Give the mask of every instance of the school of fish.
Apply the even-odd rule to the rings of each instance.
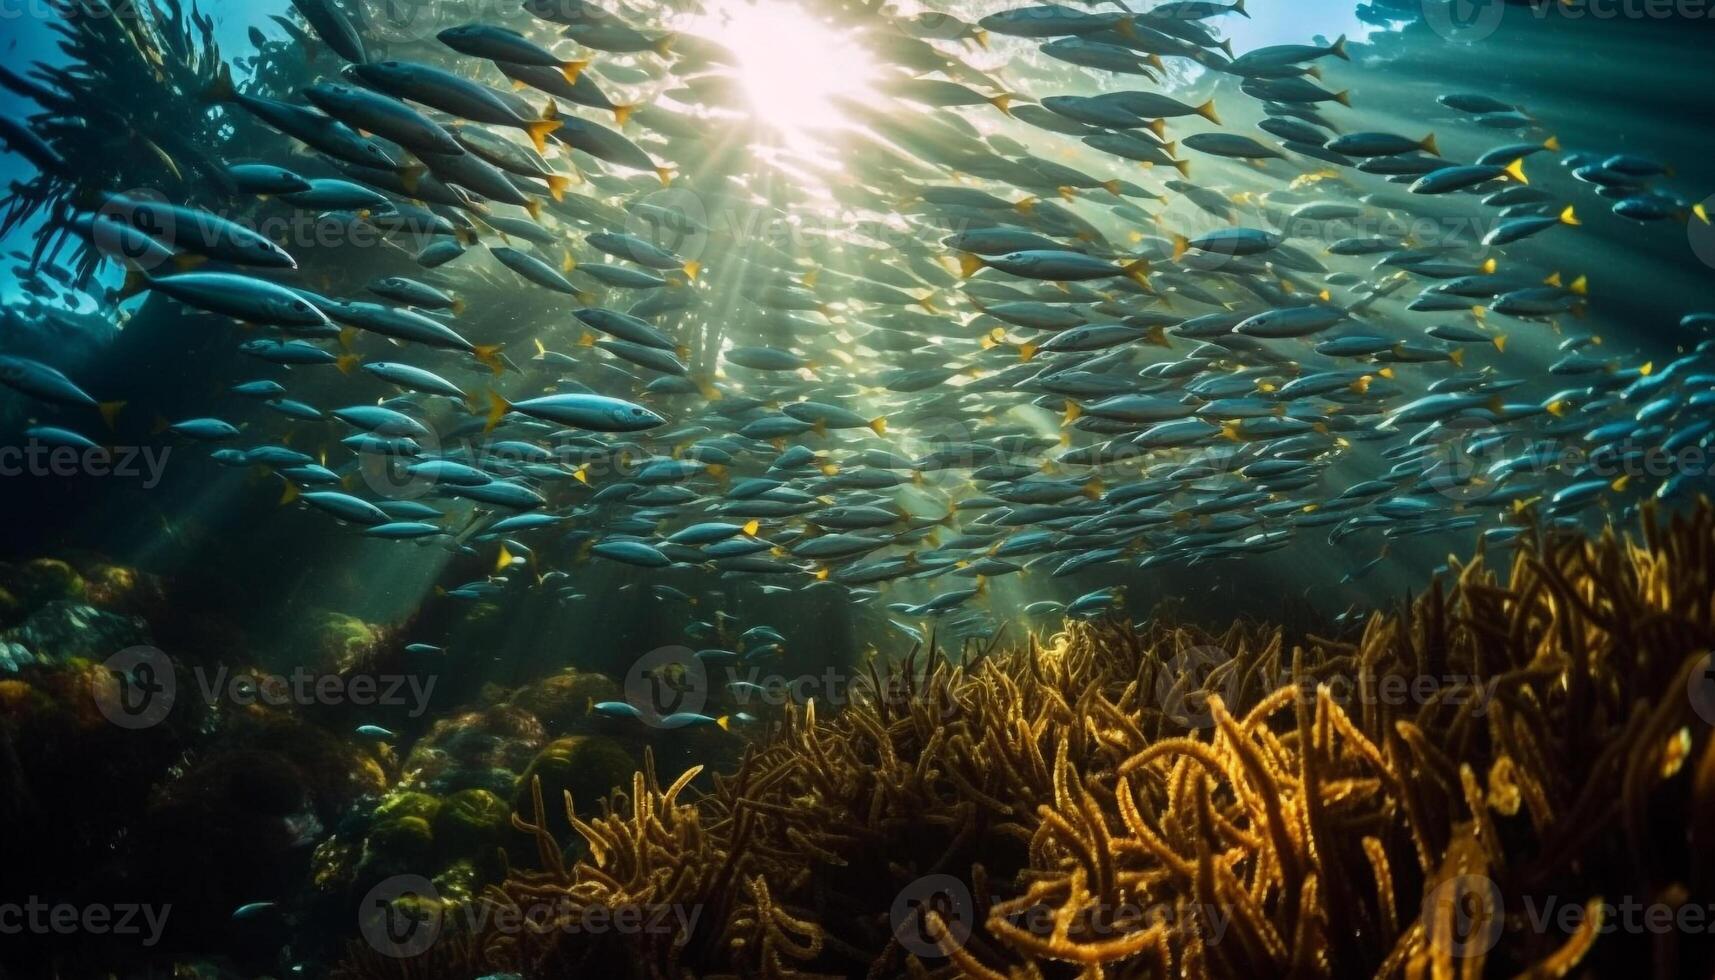
[[[594,562],[693,570],[769,591],[827,589],[882,604],[903,632],[937,618],[957,636],[993,633],[985,585],[996,578],[1242,559],[1315,536],[1371,542],[1474,528],[1495,544],[1521,533],[1526,512],[1552,524],[1693,489],[1698,475],[1633,476],[1642,459],[1704,447],[1715,431],[1715,314],[1686,311],[1681,357],[1657,365],[1611,352],[1577,322],[1602,278],[1592,270],[1544,270],[1531,257],[1539,236],[1572,236],[1593,206],[1648,226],[1709,222],[1705,209],[1673,190],[1668,164],[1633,153],[1562,149],[1541,119],[1481,92],[1447,92],[1421,116],[1493,147],[1475,158],[1444,158],[1427,126],[1399,134],[1361,128],[1362,95],[1324,84],[1324,70],[1361,71],[1343,39],[1234,52],[1219,28],[1245,1],[1017,6],[974,19],[856,4],[812,4],[815,15],[876,65],[861,94],[840,95],[829,157],[763,152],[730,49],[674,27],[668,11],[609,10],[583,0],[531,0],[411,44],[383,43],[331,0],[295,0],[297,42],[336,54],[336,66],[290,101],[249,94],[228,72],[207,96],[211,111],[255,121],[294,141],[290,156],[229,163],[233,208],[276,207],[376,229],[399,248],[329,284],[305,282],[289,249],[222,213],[114,189],[65,221],[127,275],[115,297],[152,294],[247,327],[231,341],[258,364],[199,417],[168,420],[162,438],[206,445],[217,461],[277,477],[283,499],[374,538],[493,556],[493,574],[446,590],[453,599],[487,599],[520,580],[575,601]],[[50,445],[95,446],[112,405],[45,363],[0,356],[0,382],[59,412],[27,434]],[[1455,214],[1480,221],[1481,239],[1417,242],[1388,222]],[[38,169],[71,167],[22,120],[0,119],[0,140]],[[484,335],[468,298],[498,293],[546,312]],[[1023,607],[1025,616],[1097,616],[1122,601],[1117,588]],[[1557,343],[1552,394],[1507,345],[1523,331]],[[746,238],[734,213],[799,228],[788,242]],[[1575,177],[1576,198],[1538,189],[1538,168]],[[761,626],[739,644],[746,658],[784,641]],[[27,97],[30,72],[5,68],[0,84]]]

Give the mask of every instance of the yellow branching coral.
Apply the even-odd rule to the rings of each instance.
[[[1629,901],[1676,910],[1715,902],[1715,865],[1708,846],[1715,814],[1715,740],[1688,695],[1715,644],[1715,511],[1707,505],[1664,523],[1647,514],[1642,538],[1527,535],[1501,573],[1485,555],[1457,564],[1405,610],[1374,614],[1355,639],[1288,638],[1279,630],[1242,622],[1216,633],[1178,624],[1075,624],[1051,639],[957,663],[928,652],[870,672],[861,695],[835,714],[807,704],[699,794],[685,776],[662,790],[650,768],[596,820],[574,822],[587,853],[568,863],[544,827],[541,794],[520,827],[539,836],[539,871],[514,870],[487,900],[505,908],[553,901],[566,910],[677,902],[701,911],[689,935],[593,937],[561,928],[487,937],[489,961],[534,977],[570,976],[595,963],[645,977],[1312,977],[1469,977],[1711,973],[1715,952],[1704,935],[1601,928],[1607,910]],[[928,880],[955,883],[953,901],[903,901]]]

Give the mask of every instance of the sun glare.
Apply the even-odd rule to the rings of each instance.
[[[839,124],[843,119],[833,97],[856,94],[864,88],[872,64],[863,49],[834,25],[811,17],[796,5],[778,0],[726,0],[713,4],[695,26],[734,52],[739,61],[738,75],[751,109],[759,120],[781,130],[788,138]]]

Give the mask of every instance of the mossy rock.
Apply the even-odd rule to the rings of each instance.
[[[622,699],[619,685],[605,675],[591,672],[569,671],[546,678],[524,689],[512,701],[513,706],[533,714],[551,733],[562,734],[575,729],[586,721],[591,703]]]
[[[418,816],[404,816],[379,823],[372,828],[365,842],[364,866],[369,869],[382,868],[391,873],[423,868],[431,857],[434,847],[433,830],[428,820]]]
[[[431,794],[417,791],[404,791],[391,796],[380,804],[375,811],[374,818],[378,823],[391,821],[414,816],[432,824],[443,804],[441,800]]]
[[[17,597],[11,590],[0,586],[0,624],[11,624],[23,617],[27,609],[22,600]]]
[[[85,596],[90,602],[104,607],[122,604],[135,593],[142,578],[135,569],[113,564],[99,563],[86,568],[85,577]]]
[[[83,577],[68,563],[59,559],[37,558],[15,569],[13,592],[26,608],[32,609],[55,599],[74,599],[82,596],[86,586]]]
[[[332,673],[342,672],[355,666],[376,649],[383,638],[383,630],[356,617],[341,613],[328,611],[313,615],[310,622],[311,646],[316,652],[320,669]]]
[[[599,812],[599,805],[615,787],[628,786],[638,768],[636,760],[614,740],[597,735],[582,735],[557,739],[539,753],[520,778],[513,800],[514,809],[527,817],[532,813],[531,788],[533,779],[540,778],[545,811],[549,826],[558,837],[571,832],[565,814],[564,793],[570,791],[577,814],[587,815]]]
[[[467,789],[452,794],[443,801],[433,821],[434,840],[442,854],[450,858],[486,861],[492,857],[491,851],[503,842],[504,835],[510,824],[511,806],[497,794],[484,789]]]

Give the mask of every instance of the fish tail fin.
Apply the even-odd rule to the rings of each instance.
[[[1217,113],[1214,100],[1210,99],[1200,106],[1196,107],[1195,112],[1215,125],[1221,125],[1221,121]]]
[[[1149,287],[1148,278],[1151,272],[1151,266],[1149,260],[1145,258],[1140,258],[1123,266],[1122,268],[1126,276],[1145,288]]]
[[[511,404],[501,395],[491,389],[488,393],[489,406],[486,415],[485,432],[492,431],[511,408]]]
[[[476,360],[488,367],[496,375],[502,374],[504,370],[504,363],[499,356],[504,345],[475,345],[472,353]]]
[[[1329,53],[1344,60],[1350,61],[1351,59],[1347,49],[1347,37],[1342,33],[1333,43],[1329,49]]]
[[[530,198],[524,206],[526,211],[535,222],[541,222],[542,203],[539,198]]]
[[[1173,253],[1172,252],[1173,260],[1177,262],[1180,259],[1187,253],[1190,247],[1190,242],[1184,235],[1176,233],[1172,235]]]
[[[656,167],[655,171],[663,186],[668,186],[671,182],[673,172],[671,167]]]
[[[1191,167],[1191,163],[1189,160],[1181,159],[1172,162],[1172,166],[1179,171],[1182,177],[1189,178]]]
[[[201,96],[204,101],[214,104],[218,104],[230,102],[237,98],[229,67],[223,63],[217,72],[214,80],[202,91]]]
[[[1248,18],[1251,16],[1245,8],[1245,0],[1235,0],[1231,9],[1236,13]]]
[[[887,432],[887,421],[885,416],[878,416],[868,422],[868,427],[878,436],[885,436]]]
[[[1123,182],[1115,178],[1102,182],[1101,186],[1115,196],[1122,196]]]
[[[1449,352],[1448,359],[1456,366],[1463,367],[1464,363],[1464,350],[1461,348],[1455,348]]]
[[[110,429],[114,428],[115,421],[119,413],[127,403],[121,400],[117,401],[100,402],[97,406],[98,411],[107,427]]]
[[[1498,353],[1504,353],[1508,339],[1506,334],[1498,334],[1493,337],[1492,342]]]
[[[675,42],[677,35],[674,33],[668,33],[663,35],[651,45],[656,52],[663,58],[670,56],[673,43]]]
[[[296,501],[300,495],[299,487],[295,483],[287,482],[284,486],[280,497],[277,505],[284,506]]]
[[[1114,26],[1115,31],[1125,38],[1135,40],[1136,38],[1136,25],[1134,19],[1130,17],[1126,17],[1117,22]]]
[[[589,485],[588,470],[588,464],[584,464],[577,467],[572,474],[573,478],[582,484]]]
[[[555,202],[563,201],[566,190],[571,186],[572,182],[570,178],[555,174],[547,176],[546,181],[550,195]]]
[[[362,359],[361,355],[354,353],[349,353],[340,355],[336,358],[336,367],[343,374],[349,375],[355,367],[361,363]]]
[[[962,278],[968,278],[983,268],[986,264],[982,258],[974,253],[965,252],[959,254],[960,272]]]
[[[701,262],[696,260],[688,260],[683,264],[682,269],[688,279],[695,280],[700,273],[702,266]]]
[[[1490,257],[1479,267],[1483,273],[1492,275],[1498,267],[1498,261],[1495,257]]]
[[[1093,501],[1098,501],[1102,499],[1105,488],[1099,476],[1092,475],[1081,489],[1082,495]]]
[[[463,298],[457,297],[452,297],[449,308],[450,312],[456,317],[462,315],[468,307],[468,303]]]
[[[1521,184],[1528,185],[1529,181],[1523,167],[1523,158],[1521,157],[1513,161],[1504,168],[1507,175]]]
[[[621,104],[612,106],[612,111],[616,121],[616,125],[623,127],[628,123],[634,112],[638,107],[636,104]]]
[[[1692,213],[1696,215],[1706,226],[1711,223],[1707,207],[1704,203],[1699,202],[1692,207]]]
[[[757,535],[760,529],[760,521],[753,518],[742,527],[742,531],[745,535],[753,537]]]
[[[1067,399],[1063,425],[1069,425],[1073,423],[1084,414],[1082,406],[1073,400]]]
[[[1011,116],[1010,106],[1014,96],[1007,93],[1001,93],[987,98],[988,102],[1004,114]]]
[[[1035,343],[1029,342],[1024,342],[1019,345],[1019,355],[1021,362],[1028,362],[1034,358],[1039,348]]]
[[[985,51],[989,49],[989,34],[986,30],[978,29],[973,29],[971,39],[981,48]]]
[[[1562,146],[1556,135],[1551,135],[1546,139],[1542,145],[1545,150],[1554,151],[1562,150]]]
[[[590,65],[590,60],[570,60],[562,63],[561,72],[567,83],[576,85],[581,72]]]
[[[1561,223],[1571,226],[1580,226],[1582,223],[1576,215],[1574,206],[1569,204],[1559,215],[1559,219]]]
[[[124,274],[123,282],[115,293],[116,300],[122,301],[138,294],[146,288],[149,282],[149,277],[145,274],[135,270],[127,269]]]
[[[1349,108],[1351,105],[1349,90],[1343,90],[1333,96],[1333,100],[1342,105]]]
[[[1028,196],[1012,204],[1013,209],[1022,215],[1030,216],[1039,200],[1033,196]]]
[[[546,136],[563,126],[563,121],[556,119],[546,119],[529,123],[525,130],[535,148],[538,153],[546,152]]]
[[[1439,157],[1440,155],[1435,135],[1432,131],[1424,137],[1418,144],[1419,148],[1425,152]]]
[[[415,195],[423,176],[427,169],[425,165],[418,162],[399,166],[395,171],[400,178],[402,186],[408,194]]]
[[[1582,296],[1587,296],[1589,291],[1587,275],[1579,275],[1568,288],[1572,293]]]

